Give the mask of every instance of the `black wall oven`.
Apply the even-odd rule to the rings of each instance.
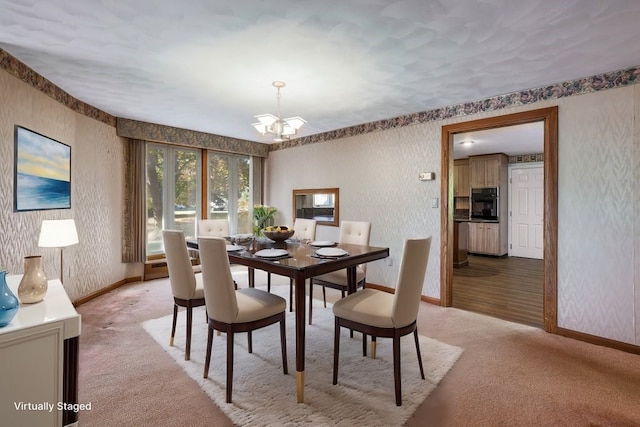
[[[470,197],[471,201],[470,216],[471,221],[472,220],[494,222],[499,222],[499,187],[490,187],[488,188],[472,188]]]

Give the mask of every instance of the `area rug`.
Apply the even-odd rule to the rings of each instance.
[[[332,385],[334,316],[330,307],[324,308],[321,303],[315,303],[313,313],[313,324],[306,329],[306,362],[304,404],[296,403],[295,352],[295,321],[293,313],[287,312],[286,325],[287,329],[288,375],[283,375],[278,324],[269,326],[253,332],[253,354],[248,354],[246,334],[236,334],[232,404],[225,403],[226,365],[226,337],[214,335],[212,357],[208,380],[202,377],[206,347],[207,329],[203,307],[194,310],[191,361],[184,361],[185,329],[185,313],[180,311],[174,347],[168,346],[172,315],[144,322],[143,327],[207,394],[236,425],[243,426],[385,426],[402,425],[449,371],[462,353],[462,349],[419,335],[426,380],[421,380],[413,337],[409,335],[401,339],[401,362],[403,406],[395,406],[391,339],[378,339],[376,359],[362,357],[362,345],[359,333],[352,339],[344,328],[341,337],[338,385]],[[288,299],[289,286],[274,286],[271,291]]]

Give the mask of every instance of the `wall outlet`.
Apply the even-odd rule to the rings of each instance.
[[[387,265],[389,266],[393,266],[393,259],[390,257],[388,257],[387,260]]]

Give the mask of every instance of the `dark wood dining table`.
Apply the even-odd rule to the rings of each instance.
[[[348,286],[348,293],[356,292],[356,267],[361,264],[389,257],[389,249],[385,247],[365,246],[349,244],[337,244],[335,247],[345,250],[348,255],[332,258],[323,258],[316,255],[317,247],[299,242],[273,242],[266,239],[254,241],[243,250],[227,252],[231,263],[249,267],[249,286],[255,286],[254,275],[254,268],[293,279],[295,295],[296,362],[297,403],[304,403],[305,345],[306,314],[305,310],[306,280],[330,272],[347,268]],[[255,255],[260,249],[277,248],[286,249],[288,255],[281,258],[267,258]],[[193,249],[199,249],[197,240],[188,240],[187,245]]]

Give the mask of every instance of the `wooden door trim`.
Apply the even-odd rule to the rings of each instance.
[[[441,198],[442,202],[441,215],[441,292],[440,305],[445,306],[452,306],[453,268],[453,216],[454,212],[453,197],[453,135],[458,133],[491,129],[514,125],[543,121],[544,125],[544,265],[543,301],[544,330],[551,333],[557,333],[557,260],[558,216],[558,106],[446,125],[442,127],[442,169]]]

